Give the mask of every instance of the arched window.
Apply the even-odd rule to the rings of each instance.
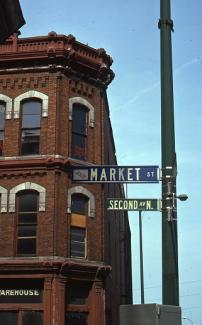
[[[88,199],[86,196],[79,194],[73,194],[71,200],[71,216],[70,237],[70,254],[72,257],[85,258],[87,249],[86,244],[86,226],[88,211]]]
[[[0,102],[0,156],[3,156],[4,146],[4,126],[5,118],[6,104],[4,102]]]
[[[87,124],[87,120],[88,108],[83,105],[78,103],[73,104],[72,121],[72,131],[71,150],[71,154],[72,158],[78,159],[81,160],[85,160],[86,158],[86,154]]]
[[[21,112],[21,117],[22,121],[21,128],[21,154],[24,155],[28,155],[39,154],[40,144],[40,132],[41,116],[41,112],[42,106],[41,101],[32,99],[34,100],[32,100],[26,101],[22,103]]]
[[[17,238],[16,242],[16,252],[17,256],[35,256],[36,254],[37,227],[37,222],[38,200],[38,192],[30,190],[28,191],[22,191],[18,192],[17,197],[17,219],[16,234]]]

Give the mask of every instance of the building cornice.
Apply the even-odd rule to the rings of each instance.
[[[0,258],[0,278],[3,273],[5,278],[5,272],[8,272],[10,274],[15,273],[16,275],[23,272],[42,273],[56,273],[62,276],[78,276],[84,275],[89,278],[96,278],[100,280],[104,280],[108,275],[111,271],[111,266],[104,263],[100,261],[91,261],[79,259],[75,259],[59,257],[27,257],[23,258],[17,257],[7,257],[3,258]]]
[[[18,73],[23,71],[26,72],[37,70],[60,71],[73,77],[85,80],[86,78],[89,82],[101,84],[106,86],[111,82],[114,77],[114,73],[110,68],[113,62],[112,58],[108,55],[104,49],[95,49],[87,45],[78,42],[73,35],[58,35],[54,32],[50,32],[47,36],[34,37],[28,38],[18,38],[17,34],[9,38],[5,43],[0,45],[0,74],[17,72]]]
[[[69,167],[69,169],[74,166],[94,166],[98,164],[91,163],[87,161],[83,161],[60,155],[36,155],[30,156],[32,155],[28,156],[20,156],[4,157],[0,157],[0,171],[4,171],[4,170],[8,171],[10,168],[13,172],[13,169],[30,168],[56,168],[63,169],[67,170]]]

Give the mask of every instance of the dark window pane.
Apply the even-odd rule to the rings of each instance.
[[[19,195],[19,212],[32,212],[37,211],[37,207],[38,193],[31,192],[27,192]]]
[[[0,130],[3,130],[4,128],[4,123],[5,115],[4,111],[1,110],[3,109],[0,104]]]
[[[73,132],[72,137],[72,154],[71,154],[73,158],[84,160],[85,158],[85,153],[86,141],[86,137],[82,135],[74,134]]]
[[[3,141],[4,133],[3,131],[0,131],[0,141]]]
[[[71,227],[71,256],[80,257],[85,257],[85,236],[86,230],[82,228],[75,227]]]
[[[87,298],[88,298],[91,286],[89,283],[83,282],[80,282],[76,283],[70,283],[67,287],[67,302],[68,304],[81,305],[87,304]]]
[[[72,241],[71,242],[71,256],[73,257],[77,257],[84,258],[85,256],[85,243],[80,243]]]
[[[3,146],[4,132],[4,128],[5,112],[5,107],[6,107],[4,103],[0,103],[0,156],[4,155],[3,154]]]
[[[33,142],[31,143],[23,143],[22,146],[21,154],[24,155],[31,155],[38,154],[39,152],[39,141],[34,143]]]
[[[25,102],[22,107],[22,125],[21,146],[21,154],[23,155],[38,154],[39,152],[40,132],[41,110],[41,103],[36,101],[28,101],[30,102]]]
[[[85,232],[86,232],[85,228],[73,227],[71,227],[71,240],[82,242],[86,241],[85,240]]]
[[[3,325],[17,325],[18,321],[17,320],[17,312],[10,312],[4,311],[0,311],[0,324]]]
[[[36,253],[36,239],[34,238],[29,238],[27,239],[18,239],[17,246],[17,254],[20,255],[35,255]]]
[[[43,313],[40,311],[25,311],[27,312],[23,312],[22,323],[22,325],[43,325]]]
[[[86,106],[78,105],[80,104],[75,104],[73,107],[72,124],[72,132],[77,133],[82,135],[86,135],[86,121],[87,111],[85,107]]]
[[[19,226],[18,227],[18,237],[35,237],[36,235],[36,226],[34,225],[21,225]]]
[[[0,156],[4,155],[3,154],[3,144],[4,132],[2,131],[0,131]]]
[[[22,141],[25,143],[30,143],[37,142],[39,141],[40,131],[39,129],[27,129],[22,131]]]
[[[40,126],[41,115],[23,115],[22,122],[22,128],[39,128]]]
[[[37,222],[37,214],[35,213],[20,213],[18,219],[18,224],[36,224]]]
[[[87,315],[86,313],[78,312],[69,312],[67,313],[66,314],[66,325],[87,325]]]
[[[28,129],[22,131],[21,148],[21,154],[23,155],[38,154],[39,152],[40,133],[40,130],[38,129]]]
[[[34,101],[29,101],[24,103],[22,109],[22,113],[27,115],[40,115],[41,113],[41,106],[42,106],[41,102],[36,101],[32,100]]]
[[[20,255],[35,255],[36,253],[36,238],[32,238],[37,236],[36,235],[37,212],[38,206],[38,193],[36,192],[30,191],[24,192],[24,191],[19,193],[18,198],[18,219],[17,238],[18,236],[17,243],[17,254]],[[24,238],[27,237],[29,238]]]
[[[1,112],[0,110],[0,130],[3,130],[4,128],[4,112]],[[1,110],[1,105],[0,108]]]
[[[85,208],[87,200],[88,199],[83,196],[79,195],[73,195],[72,198],[71,212],[76,213],[85,214]]]
[[[5,113],[5,109],[6,107],[5,103],[0,103],[0,130],[3,130],[4,128]]]
[[[22,141],[25,143],[30,143],[28,144],[32,143],[37,142],[39,141],[40,131],[39,129],[27,129],[22,131]]]

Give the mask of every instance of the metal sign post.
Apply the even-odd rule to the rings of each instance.
[[[140,275],[141,297],[141,304],[144,304],[144,275],[143,256],[143,252],[142,221],[142,211],[160,211],[161,209],[161,200],[159,199],[134,199],[112,198],[108,198],[106,204],[107,202],[107,210],[113,210],[111,211],[117,210],[138,211],[139,211],[139,237],[140,259]]]
[[[142,231],[142,211],[139,211],[139,237],[140,253],[140,276],[141,292],[141,304],[143,304],[145,303],[144,296],[144,273],[143,252],[143,248]]]

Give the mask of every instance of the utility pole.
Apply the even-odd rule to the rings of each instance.
[[[173,30],[173,23],[171,16],[170,0],[160,0],[160,17],[159,24],[161,40],[161,132],[162,166],[162,200],[163,204],[162,215],[162,274],[163,304],[179,306],[179,288],[178,265],[178,250],[177,227],[176,189],[176,182],[177,166],[175,148],[174,112],[173,87],[172,60],[172,54],[171,33]]]

